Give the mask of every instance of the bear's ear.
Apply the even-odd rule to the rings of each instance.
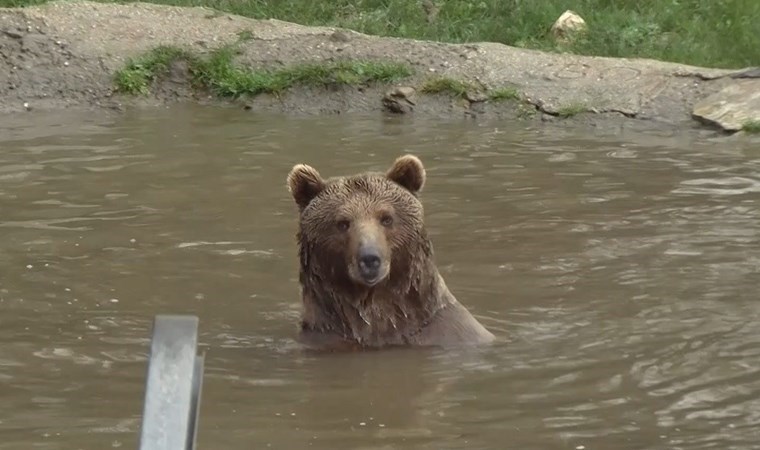
[[[410,191],[411,193],[416,194],[421,190],[424,185],[426,177],[426,173],[423,165],[420,159],[413,155],[405,155],[396,159],[392,166],[386,173],[386,177]]]
[[[317,170],[307,165],[301,164],[297,164],[291,170],[287,178],[287,183],[289,191],[293,197],[300,210],[303,210],[313,198],[317,196],[324,188],[325,184]]]

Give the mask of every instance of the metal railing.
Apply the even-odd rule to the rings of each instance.
[[[150,355],[148,365],[139,450],[195,450],[204,364],[204,355],[197,355],[198,337],[198,318],[194,316],[180,315],[158,315],[154,319]]]

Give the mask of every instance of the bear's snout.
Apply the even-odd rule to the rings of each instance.
[[[375,246],[369,245],[359,247],[358,258],[359,273],[363,281],[369,284],[379,281],[381,273],[382,259],[379,249]]]
[[[381,242],[377,242],[371,239],[362,240],[355,252],[349,272],[354,280],[358,283],[369,287],[373,287],[382,281],[388,276],[390,269],[390,262],[383,251],[383,246]]]

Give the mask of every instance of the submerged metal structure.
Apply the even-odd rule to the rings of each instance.
[[[146,383],[139,450],[195,450],[204,364],[204,356],[197,353],[198,339],[198,317],[189,315],[157,315],[154,319]]]

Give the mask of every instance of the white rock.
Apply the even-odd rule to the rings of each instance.
[[[584,19],[572,10],[566,10],[554,23],[551,28],[551,32],[555,39],[560,40],[565,40],[570,37],[570,35],[578,32],[582,32],[586,30],[586,23]]]

